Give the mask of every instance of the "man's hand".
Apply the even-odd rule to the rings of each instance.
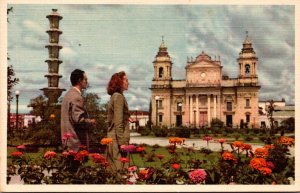
[[[96,124],[96,120],[94,119],[87,119],[87,122],[90,124],[95,125]]]

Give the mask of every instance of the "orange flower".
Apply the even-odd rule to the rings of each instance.
[[[174,137],[170,137],[172,138],[169,138],[169,143],[172,144],[182,144],[184,142],[185,138]]]
[[[236,162],[237,160],[232,153],[228,152],[224,152],[222,155],[222,157],[224,160]]]
[[[243,150],[252,150],[252,146],[249,144],[243,144],[241,148]]]
[[[278,143],[284,145],[291,146],[295,144],[295,139],[290,137],[285,137],[283,136],[279,138]]]
[[[87,157],[89,154],[89,152],[85,150],[81,150],[83,151],[79,151],[76,155],[74,159],[74,160],[83,161],[85,157]]]
[[[265,175],[269,175],[273,172],[272,171],[270,168],[266,167],[262,167],[257,169],[263,174]]]
[[[268,149],[264,148],[257,148],[254,153],[255,157],[259,158],[262,157],[263,158],[268,157],[269,153],[268,154]]]
[[[263,158],[255,158],[250,161],[250,166],[255,169],[258,169],[262,167],[267,167],[267,164],[265,159]]]
[[[234,141],[232,144],[233,147],[241,148],[243,146],[243,142],[239,141]]]
[[[104,138],[99,142],[103,145],[107,145],[112,143],[113,142],[112,138]]]
[[[268,144],[263,147],[266,149],[274,149],[276,147],[272,144]]]

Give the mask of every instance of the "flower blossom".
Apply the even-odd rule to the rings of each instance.
[[[258,172],[259,170],[262,174],[267,175],[271,175],[272,171],[270,168],[266,167],[260,167],[262,168],[258,168]]]
[[[263,147],[266,149],[274,149],[276,147],[272,144],[267,144]]]
[[[185,140],[185,138],[174,137],[170,137],[172,138],[169,138],[169,143],[172,144],[176,145],[177,144],[183,144]]]
[[[265,159],[263,158],[255,158],[250,161],[250,166],[253,168],[258,170],[259,168],[263,167],[267,167],[267,163]]]
[[[138,174],[139,179],[142,180],[146,180],[152,177],[153,173],[154,173],[154,169],[152,168],[145,168],[147,169],[140,170]]]
[[[105,145],[111,144],[113,142],[112,138],[103,138],[102,140],[101,138],[100,144]]]
[[[249,144],[242,144],[241,148],[244,152],[245,149],[246,151],[249,150],[251,151],[252,150],[252,146]]]
[[[69,139],[73,137],[73,135],[71,133],[67,132],[63,134],[62,139],[64,141]]]
[[[20,145],[15,148],[19,149],[25,149],[25,145]]]
[[[281,136],[278,141],[278,143],[284,145],[291,146],[295,144],[295,139],[290,137]]]
[[[267,161],[267,167],[271,169],[274,169],[275,167],[274,163],[270,161]]]
[[[133,152],[135,152],[136,148],[136,146],[131,144],[129,145],[121,145],[121,150],[124,151],[128,153]]]
[[[71,153],[64,151],[66,152],[62,152],[62,154],[64,157],[68,157],[70,154]]]
[[[12,151],[11,156],[15,157],[19,157],[23,155],[23,152],[17,151],[14,152],[13,153]]]
[[[208,142],[209,141],[213,139],[211,136],[204,136],[203,139],[204,140]]]
[[[122,158],[119,158],[119,162],[120,161],[123,163],[128,163],[129,161],[129,159],[124,157],[120,157]]]
[[[222,157],[224,160],[236,162],[237,160],[231,152],[224,152],[222,155]]]
[[[217,139],[216,141],[222,144],[226,142],[227,140],[223,138],[219,138],[221,139]]]
[[[137,166],[132,166],[128,167],[128,172],[135,172],[137,170]]]
[[[145,150],[145,148],[141,146],[140,146],[136,148],[136,152],[144,152]]]
[[[232,144],[232,146],[238,148],[238,149],[242,148],[243,144],[243,142],[239,141],[234,141]]]
[[[177,170],[178,169],[180,168],[180,165],[176,163],[175,162],[172,166],[172,168]]]
[[[89,155],[92,159],[94,163],[99,163],[100,164],[104,162],[106,162],[106,158],[102,155],[98,153],[93,153]]]
[[[189,173],[189,177],[192,182],[196,184],[203,182],[206,178],[207,174],[205,171],[206,170],[200,169],[196,169],[190,172]]]
[[[76,155],[74,159],[74,160],[83,161],[85,157],[87,157],[89,153],[88,151],[84,150],[80,151],[76,154]]]
[[[268,149],[264,148],[256,148],[254,153],[255,157],[259,158],[260,157],[264,158],[267,157],[268,157],[269,153],[268,154]]]
[[[157,154],[156,157],[160,160],[162,160],[164,157],[164,155],[162,154]]]
[[[49,159],[56,157],[56,153],[53,151],[48,151],[44,154],[44,158],[48,160]]]

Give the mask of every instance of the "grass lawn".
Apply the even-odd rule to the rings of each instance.
[[[150,146],[145,146],[145,153],[143,158],[140,153],[132,153],[130,157],[130,165],[135,165],[142,168],[147,167],[159,167],[168,160],[172,157],[180,162],[181,167],[188,168],[188,161],[192,159],[197,161],[197,159],[201,161],[206,160],[212,161],[217,160],[217,158],[221,154],[218,152],[213,152],[209,154],[202,153],[198,151],[194,150],[194,152],[190,152],[184,148],[177,148],[176,151],[177,154],[170,154],[166,148],[162,147],[154,148]],[[39,165],[43,158],[44,152],[55,149],[51,148],[39,148],[39,151],[36,153],[25,153],[26,158],[32,163]],[[9,166],[12,162],[12,160],[9,155],[17,149],[13,147],[8,147],[7,150],[8,156],[7,163]],[[164,158],[160,161],[156,156],[158,154],[164,155]],[[95,164],[90,160],[86,164],[91,166]],[[151,156],[153,161],[149,161]]]

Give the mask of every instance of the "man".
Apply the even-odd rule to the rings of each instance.
[[[61,109],[61,127],[62,143],[70,150],[78,151],[80,145],[89,146],[88,132],[88,128],[96,123],[95,119],[89,119],[86,111],[84,108],[84,100],[81,95],[81,91],[87,88],[88,84],[87,77],[84,71],[77,69],[72,72],[70,77],[71,83],[73,87],[65,94],[62,104]]]

